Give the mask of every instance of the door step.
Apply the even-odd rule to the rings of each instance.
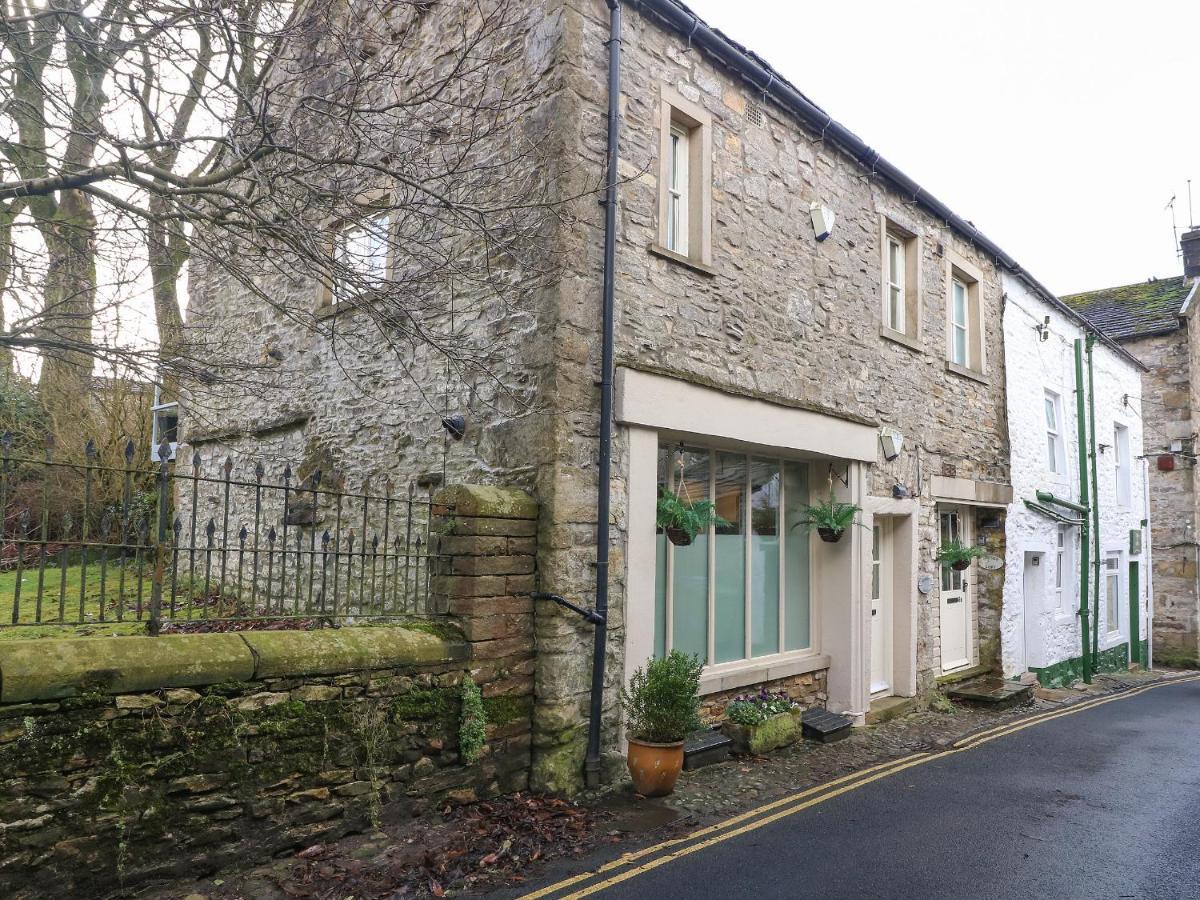
[[[997,710],[1005,709],[1030,702],[1032,698],[1032,685],[1008,681],[992,676],[959,683],[942,690],[952,700],[963,702],[969,705]]]
[[[821,707],[814,706],[804,711],[802,718],[802,733],[804,738],[823,743],[831,743],[847,737],[851,732],[853,720],[846,716],[831,712]]]
[[[733,741],[718,729],[708,729],[695,732],[686,739],[684,745],[684,759],[683,770],[688,771],[727,761]]]
[[[865,720],[867,725],[877,725],[910,713],[916,709],[916,699],[911,697],[902,697],[892,696],[880,698],[871,702],[870,707]]]

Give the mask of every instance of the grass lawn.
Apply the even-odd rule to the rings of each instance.
[[[39,572],[37,564],[21,570],[17,627],[0,627],[0,640],[28,639],[38,637],[96,637],[145,633],[145,621],[137,621],[138,572],[131,561],[125,569],[124,602],[124,621],[117,622],[117,601],[120,594],[122,567],[111,562],[106,567],[103,580],[105,603],[104,622],[100,618],[101,569],[98,559],[88,562],[85,578],[83,565],[77,564],[62,568],[47,566],[42,577],[42,598],[40,619],[37,607]],[[12,623],[18,583],[16,570],[0,572],[0,625],[7,626]],[[148,567],[142,579],[143,619],[148,616],[151,585]],[[62,620],[87,624],[69,625],[54,624]],[[64,601],[63,614],[59,614],[60,590]],[[79,614],[82,587],[83,615]]]

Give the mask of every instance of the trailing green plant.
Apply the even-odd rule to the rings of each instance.
[[[831,492],[829,499],[803,507],[803,517],[797,524],[808,529],[825,530],[839,535],[854,522],[855,516],[862,511],[860,507],[852,503],[836,501]]]
[[[672,743],[681,741],[700,726],[699,713],[699,691],[700,677],[703,666],[698,656],[685,654],[677,649],[664,657],[652,659],[633,673],[627,688],[621,689],[621,702],[630,735],[637,740],[653,743]]]
[[[801,705],[782,692],[767,692],[764,687],[756,694],[739,695],[725,707],[725,716],[728,721],[745,726],[754,726],[762,724],[774,716],[783,713],[790,713],[799,709]]]
[[[469,675],[465,675],[462,684],[459,745],[462,761],[468,765],[474,764],[480,757],[485,744],[487,720],[481,690]]]
[[[708,500],[703,500],[692,503],[685,502],[675,492],[661,487],[657,504],[657,526],[664,530],[677,529],[687,534],[689,543],[698,533],[708,530],[710,526],[728,527],[731,523],[716,514],[714,503]]]
[[[955,539],[941,545],[937,554],[936,559],[942,566],[949,567],[966,564],[983,556],[985,552],[982,548],[975,546],[968,546]]]

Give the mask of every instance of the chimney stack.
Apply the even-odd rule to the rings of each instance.
[[[1183,258],[1185,277],[1192,278],[1200,276],[1200,227],[1192,227],[1180,237],[1180,245]]]

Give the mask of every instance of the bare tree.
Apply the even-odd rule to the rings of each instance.
[[[544,96],[529,10],[520,0],[405,0],[400,2],[294,3],[277,0],[5,0],[0,39],[0,284],[10,311],[0,326],[0,351],[33,350],[42,357],[41,387],[47,396],[70,397],[90,377],[96,360],[165,377],[183,374],[207,383],[236,381],[247,389],[271,370],[261,343],[209,321],[185,321],[179,295],[180,275],[190,260],[293,327],[341,341],[341,346],[393,353],[400,366],[418,344],[442,358],[452,379],[492,379],[496,336],[462,327],[485,310],[513,315],[553,264],[546,236],[566,201],[549,166],[539,112]],[[131,294],[149,287],[159,341],[119,332]],[[357,251],[368,245],[381,267]],[[359,315],[329,316],[332,306]]]

